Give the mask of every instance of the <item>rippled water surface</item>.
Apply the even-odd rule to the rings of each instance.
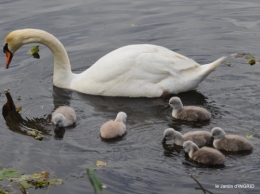
[[[16,104],[23,107],[21,114],[24,119],[29,119],[42,125],[52,134],[40,142],[30,137],[14,132],[1,116],[0,121],[0,166],[16,168],[26,173],[32,173],[43,170],[48,170],[59,178],[65,179],[65,185],[50,188],[50,193],[92,193],[92,188],[87,179],[85,172],[85,168],[95,168],[95,160],[107,161],[107,167],[98,167],[96,172],[102,183],[108,187],[102,193],[203,193],[194,189],[198,184],[188,176],[192,173],[203,186],[214,193],[259,193],[260,162],[259,137],[260,89],[259,80],[260,65],[249,66],[245,59],[227,58],[232,65],[228,66],[223,63],[199,85],[196,91],[179,94],[185,105],[197,105],[208,108],[213,114],[211,121],[204,123],[192,123],[177,121],[171,118],[170,110],[164,107],[168,100],[140,98],[136,99],[103,97],[86,95],[57,88],[52,85],[53,56],[46,47],[40,46],[41,59],[37,60],[25,53],[32,47],[27,44],[16,52],[9,70],[4,68],[5,54],[1,55],[2,66],[0,70],[0,91],[9,88]],[[224,55],[228,56],[232,53],[248,52],[254,54],[259,60],[260,23],[259,19],[260,7],[258,0],[240,1],[204,1],[200,0],[162,1],[138,1],[140,2],[110,0],[106,1],[54,0],[49,2],[28,0],[10,1],[3,0],[0,4],[0,36],[2,41],[8,32],[21,28],[37,28],[45,30],[56,36],[65,46],[71,61],[73,72],[80,72],[91,66],[99,58],[112,50],[128,44],[145,43],[161,45],[194,59],[201,64],[209,63]],[[251,154],[226,154],[225,167],[217,169],[198,166],[185,157],[183,150],[170,145],[162,146],[161,141],[163,131],[170,126],[185,133],[194,130],[210,130],[216,126],[222,127],[228,134],[253,135],[252,142],[255,148]],[[64,104],[75,107],[78,117],[76,128],[66,129],[63,139],[58,138],[61,134],[54,134],[50,121],[50,115],[54,108]],[[127,113],[127,135],[117,141],[105,142],[99,137],[99,129],[102,123],[115,117],[117,112],[122,110]],[[255,189],[216,189],[214,184],[244,184],[242,183],[254,184]],[[0,99],[2,105],[7,101],[2,91]],[[31,190],[31,193],[46,193],[46,190]]]

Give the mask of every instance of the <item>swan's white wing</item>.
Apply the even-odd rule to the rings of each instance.
[[[170,75],[178,77],[179,75],[179,71],[199,66],[195,61],[172,51],[163,47],[152,45],[130,45],[118,49],[106,55],[97,61],[89,70],[90,76],[97,81],[106,82],[113,80],[116,80],[116,78],[124,76],[134,79],[138,79],[143,80],[154,83],[158,82],[166,78]]]
[[[153,45],[130,45],[118,49],[109,53],[100,59],[86,71],[80,74],[74,81],[74,85],[70,86],[80,91],[84,90],[91,94],[95,94],[111,96],[146,96],[148,97],[161,96],[164,91],[172,93],[174,88],[178,94],[181,89],[185,88],[185,80],[182,79],[181,71],[199,66],[195,61],[179,54],[162,47]]]

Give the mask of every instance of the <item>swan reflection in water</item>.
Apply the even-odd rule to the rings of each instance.
[[[38,118],[28,119],[27,117],[25,120],[17,110],[12,98],[11,93],[10,95],[9,91],[5,91],[6,99],[7,97],[7,102],[3,105],[2,110],[2,114],[6,122],[6,124],[10,130],[16,133],[29,136],[28,131],[35,130],[39,131],[42,135],[51,135],[48,130],[46,130],[44,126],[48,125],[50,122],[50,115],[46,115],[42,118]]]

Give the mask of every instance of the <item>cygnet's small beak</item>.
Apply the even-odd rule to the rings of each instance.
[[[59,129],[59,125],[58,122],[55,126],[55,130]]]
[[[165,139],[167,138],[163,138],[161,143],[164,144],[165,144],[167,140]]]
[[[207,141],[206,146],[212,146],[214,139],[213,135],[208,142]]]
[[[164,104],[164,108],[169,108],[170,106],[170,104],[166,104],[165,106]]]

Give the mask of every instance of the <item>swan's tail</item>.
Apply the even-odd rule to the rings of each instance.
[[[200,69],[201,81],[205,79],[214,69],[218,67],[221,63],[222,62],[226,59],[226,56],[224,56],[220,58],[213,62],[209,64],[202,65]]]

